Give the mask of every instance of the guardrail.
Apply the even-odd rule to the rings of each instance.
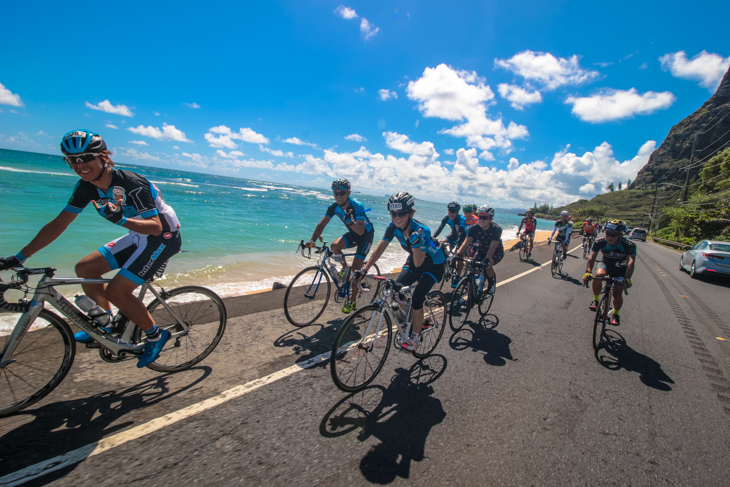
[[[667,245],[685,249],[689,249],[693,247],[690,245],[680,243],[667,240],[654,237],[651,237],[653,241]]]

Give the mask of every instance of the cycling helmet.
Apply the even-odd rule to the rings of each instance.
[[[447,209],[450,211],[460,212],[459,211],[461,207],[461,205],[457,202],[453,201],[449,203],[448,202]]]
[[[71,155],[89,153],[99,153],[107,149],[107,145],[101,136],[88,130],[73,130],[64,135],[61,144],[61,150],[65,156]]]
[[[478,215],[480,216],[483,214],[489,215],[493,217],[495,213],[495,210],[487,205],[483,205],[478,208]]]
[[[592,223],[592,218],[588,217],[586,220],[586,222],[591,223]]]
[[[605,226],[605,230],[608,231],[617,232],[623,234],[627,228],[625,222],[618,220],[612,220],[607,222]]]
[[[388,211],[392,211],[405,210],[409,211],[413,210],[414,205],[415,201],[414,197],[407,192],[400,192],[391,196],[388,201],[387,206]]]
[[[527,209],[525,213],[526,214],[534,214],[534,210],[532,209]]]
[[[350,182],[346,179],[338,179],[334,181],[333,182],[331,187],[333,191],[339,189],[350,190],[351,188]]]
[[[570,215],[568,211],[566,210],[562,210],[560,214],[561,218],[563,216],[569,217]]]

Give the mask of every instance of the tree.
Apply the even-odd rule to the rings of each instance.
[[[612,192],[614,191],[614,183],[612,182],[605,188],[608,190]]]
[[[618,185],[618,189],[619,191],[622,190],[622,182],[619,182]]]

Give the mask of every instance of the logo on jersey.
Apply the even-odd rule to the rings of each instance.
[[[115,242],[108,242],[110,243],[106,244],[107,247],[112,248],[115,246]]]
[[[168,232],[163,235],[163,236],[165,239],[169,239],[172,238],[172,233]]]
[[[120,186],[114,186],[112,191],[114,196],[115,202],[119,200],[125,201],[126,197],[124,188]]]

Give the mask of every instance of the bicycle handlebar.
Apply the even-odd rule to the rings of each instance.
[[[4,294],[7,290],[14,289],[20,289],[28,280],[28,276],[32,274],[52,274],[55,270],[55,268],[30,269],[23,267],[13,268],[20,279],[6,283],[0,279],[0,308],[8,310],[12,312],[23,313],[28,311],[30,307],[30,303],[28,301],[15,303],[10,303],[4,298]]]

